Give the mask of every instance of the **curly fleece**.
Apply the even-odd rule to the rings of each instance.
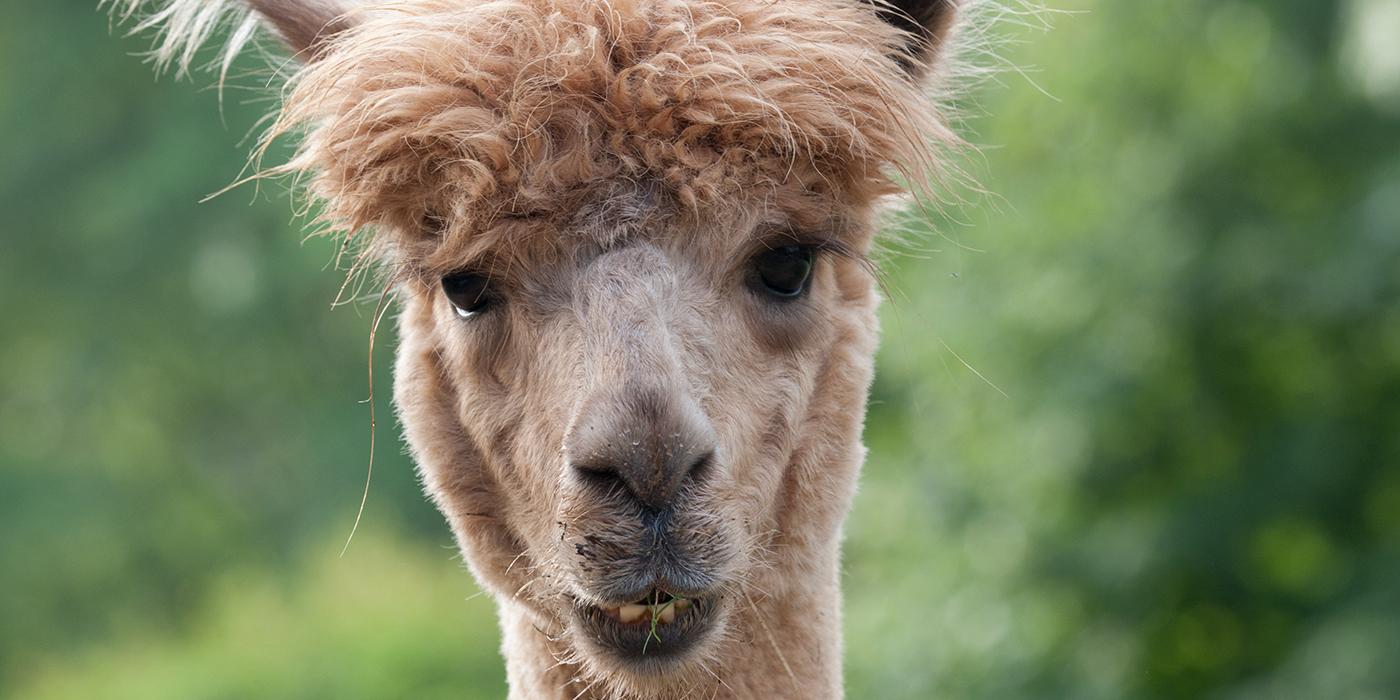
[[[323,217],[333,231],[377,231],[375,249],[395,254],[410,267],[433,268],[459,256],[471,237],[504,218],[559,216],[583,206],[604,184],[624,181],[653,183],[683,211],[718,206],[733,198],[797,182],[818,201],[866,200],[895,189],[892,178],[902,173],[919,182],[931,169],[929,142],[952,139],[937,114],[894,58],[909,39],[858,2],[824,0],[788,3],[746,0],[704,2],[613,0],[503,0],[466,4],[449,0],[421,0],[367,12],[325,47],[323,56],[293,75],[281,114],[266,141],[291,132],[304,132],[297,155],[271,172],[311,175],[311,193],[323,201]]]

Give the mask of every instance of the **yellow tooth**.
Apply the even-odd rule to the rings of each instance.
[[[657,616],[661,624],[668,624],[674,621],[676,614],[676,608],[674,604],[668,604],[661,608]]]
[[[621,606],[618,611],[618,615],[621,622],[625,624],[638,621],[646,611],[646,606],[640,605],[630,604]]]
[[[691,602],[687,599],[678,599],[674,601],[674,606],[677,611],[683,611],[691,607]]]

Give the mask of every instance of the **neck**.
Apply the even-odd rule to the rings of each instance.
[[[660,697],[742,698],[787,697],[826,700],[841,697],[841,626],[838,560],[834,545],[829,554],[809,557],[788,556],[769,575],[727,597],[729,612],[725,640],[705,662],[706,671],[699,671]],[[511,700],[540,699],[608,699],[628,696],[616,683],[588,678],[580,665],[559,662],[569,655],[562,640],[552,640],[543,626],[517,601],[499,600]],[[800,588],[782,581],[803,583]]]

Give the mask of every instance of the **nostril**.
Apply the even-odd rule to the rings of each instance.
[[[714,457],[714,451],[710,450],[705,452],[693,461],[688,470],[684,478],[688,480],[698,481],[702,481],[706,478],[713,467]]]
[[[610,466],[587,463],[574,463],[573,471],[581,482],[588,484],[604,491],[610,496],[615,495],[611,492],[625,493],[630,489],[618,470]]]

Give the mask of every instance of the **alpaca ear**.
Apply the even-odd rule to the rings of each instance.
[[[316,60],[323,54],[329,39],[350,27],[343,0],[246,0],[247,4],[274,30],[296,57],[308,62]]]
[[[906,38],[904,45],[894,58],[911,76],[917,77],[926,73],[938,60],[962,0],[863,0],[873,5],[881,19],[904,32]]]
[[[331,38],[350,27],[351,23],[347,14],[354,0],[104,0],[116,18],[123,21],[137,17],[132,33],[154,30],[158,38],[151,55],[159,70],[173,66],[181,73],[188,71],[199,47],[224,26],[230,27],[222,59],[222,69],[226,72],[236,55],[250,40],[261,25],[275,32],[298,59],[309,62],[323,56]]]

